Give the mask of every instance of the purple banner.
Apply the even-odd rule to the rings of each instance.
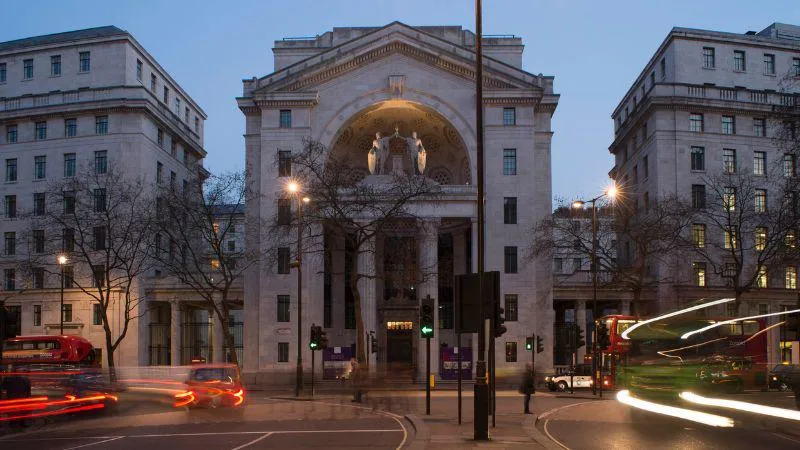
[[[346,365],[353,356],[353,351],[352,347],[330,347],[322,350],[323,376],[323,380],[333,380],[343,374]]]
[[[453,348],[455,347],[446,347],[441,349],[440,354],[441,367],[440,376],[442,380],[457,380],[458,376],[458,356],[457,352],[461,352],[461,358],[462,380],[467,380],[471,379],[472,373],[472,349],[469,347]]]

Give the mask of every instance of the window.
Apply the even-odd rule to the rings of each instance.
[[[105,265],[95,265],[91,267],[93,276],[92,279],[92,287],[104,287],[106,283],[105,272]]]
[[[137,59],[136,62],[136,78],[138,81],[142,81],[143,71],[143,64],[141,60]]]
[[[106,250],[106,226],[97,226],[93,228],[93,250]]]
[[[576,272],[581,270],[582,266],[582,258],[573,258],[572,263],[573,261],[573,272]]]
[[[503,109],[503,126],[511,126],[516,125],[516,109],[513,107],[507,107]]]
[[[33,326],[41,326],[42,313],[42,309],[41,305],[33,305]]]
[[[76,168],[76,153],[64,153],[64,177],[74,177]]]
[[[74,251],[75,237],[75,233],[74,229],[70,228],[62,228],[62,250],[66,252],[70,252]]]
[[[236,250],[236,241],[234,240],[229,240],[227,244],[228,244],[228,248],[227,248],[229,252],[235,252]]]
[[[169,98],[169,88],[166,86],[164,86],[163,89],[163,102],[168,108]]]
[[[735,116],[728,116],[722,115],[722,134],[735,134]]]
[[[283,150],[278,151],[279,162],[278,160],[279,177],[287,177],[291,176],[291,171],[292,155],[291,151]]]
[[[785,274],[785,289],[797,289],[797,270],[795,266],[786,267]]]
[[[44,230],[33,230],[32,234],[33,238],[33,253],[40,253],[38,254],[44,253]]]
[[[41,216],[45,215],[46,209],[45,197],[45,193],[33,193],[33,214],[36,216]]]
[[[195,116],[194,121],[194,126],[195,132],[199,132],[199,118]]]
[[[16,232],[4,232],[4,254],[10,256],[15,255],[16,245]]]
[[[291,222],[291,199],[282,198],[278,200],[277,217],[277,221],[278,225],[289,225]]]
[[[11,158],[6,160],[6,167],[5,182],[17,182],[17,158]]]
[[[794,177],[796,174],[796,158],[794,154],[784,154],[783,159],[783,173],[785,177]]]
[[[746,56],[744,51],[734,50],[734,71],[739,71],[741,72],[746,71]]]
[[[290,322],[290,295],[277,295],[277,322]]]
[[[65,119],[65,137],[69,138],[70,137],[75,137],[77,134],[77,120],[73,118],[69,119]]]
[[[517,197],[504,197],[504,224],[517,224]]]
[[[169,185],[171,189],[174,189],[177,177],[177,175],[174,171],[170,171],[170,176]]]
[[[91,68],[90,61],[90,52],[86,51],[87,52],[79,52],[79,68],[80,72],[89,72]]]
[[[289,343],[285,342],[278,342],[278,362],[285,362],[283,363],[289,362]]]
[[[12,291],[16,289],[16,276],[15,269],[4,269],[4,289],[7,291]]]
[[[16,195],[5,195],[5,202],[4,207],[5,211],[5,218],[17,218]]]
[[[660,62],[660,66],[661,78],[663,81],[666,77],[666,69],[665,58],[662,58]]]
[[[63,284],[65,289],[74,287],[74,266],[63,266]]]
[[[796,244],[796,237],[794,231],[789,231],[785,234],[784,239],[784,245],[791,248],[795,248]]]
[[[102,323],[102,316],[101,305],[97,303],[93,303],[92,306],[92,325],[101,325]]]
[[[767,241],[767,227],[755,227],[755,237],[754,242],[756,250],[761,251],[765,250]]]
[[[105,174],[107,171],[107,151],[103,150],[94,152],[95,172],[98,174]]]
[[[735,188],[731,187],[725,187],[723,190],[723,204],[724,208],[728,211],[735,211],[736,205],[736,193]]]
[[[715,68],[715,49],[712,47],[703,47],[703,68]]]
[[[74,191],[63,191],[63,214],[75,214],[76,200]]]
[[[156,173],[156,182],[160,184],[163,180],[163,163],[159,162],[157,162]]]
[[[704,132],[704,123],[703,114],[691,113],[689,117],[689,131],[694,132]]]
[[[291,110],[279,110],[279,128],[292,128],[292,119]]]
[[[649,177],[649,171],[648,156],[644,156],[643,159],[643,176],[646,181]]]
[[[698,248],[704,248],[706,239],[706,224],[692,224],[692,241],[694,246]]]
[[[503,149],[503,175],[517,175],[517,168],[516,149]]]
[[[18,139],[18,129],[17,125],[13,124],[11,125],[7,125],[6,130],[6,143],[16,143]]]
[[[5,83],[7,80],[7,67],[6,63],[0,63],[0,83]]]
[[[106,211],[106,190],[103,188],[94,189],[94,212],[102,212]]]
[[[35,125],[35,139],[38,140],[43,140],[47,139],[47,122],[36,122]]]
[[[730,317],[734,317],[738,315],[737,309],[737,305],[734,303],[727,303],[726,306],[726,315]]]
[[[56,77],[60,76],[61,74],[61,56],[59,55],[54,55],[50,57],[51,61],[51,76]]]
[[[175,114],[178,115],[180,114],[181,106],[181,101],[180,99],[176,97],[174,100],[174,104]]]
[[[157,145],[163,148],[164,142],[164,134],[163,130],[159,128],[157,131]]]
[[[185,107],[184,114],[184,121],[188,123],[189,121],[189,116],[190,112],[189,107]]]
[[[723,149],[723,169],[724,173],[732,174],[736,172],[736,149]]]
[[[563,271],[563,259],[561,258],[554,258],[553,263],[553,269],[554,273],[562,273]]]
[[[737,234],[734,230],[729,227],[724,229],[724,249],[737,249]]]
[[[763,59],[764,63],[764,75],[775,75],[775,56],[772,54],[765,54]]]
[[[800,58],[793,58],[792,61],[792,67],[791,72],[793,76],[800,76]],[[0,67],[0,82],[4,82],[4,75],[3,77],[4,69],[1,64]]]
[[[42,179],[46,178],[46,156],[36,156],[34,159],[34,179]]]
[[[108,133],[108,116],[96,116],[96,135],[104,135]]]
[[[504,246],[504,272],[510,274],[517,273],[517,246]]]
[[[692,264],[694,279],[694,285],[702,287],[706,286],[706,262],[693,262]]]
[[[766,152],[760,151],[754,151],[753,168],[753,174],[759,176],[765,175],[766,159]]]
[[[513,341],[505,342],[505,356],[506,362],[517,362],[517,342]]]
[[[27,59],[23,61],[23,79],[32,79],[33,77],[33,59]]]
[[[278,250],[278,263],[277,274],[289,274],[290,270],[290,249],[287,247],[280,247]]]
[[[150,83],[150,88],[153,93],[155,93],[157,88],[157,78],[155,74],[151,74]]]
[[[759,265],[757,274],[756,283],[756,287],[761,288],[768,288],[768,279],[766,267],[762,265]]]
[[[754,191],[755,213],[763,213],[767,211],[767,194],[766,190],[762,189],[755,189]]]
[[[761,118],[753,118],[753,132],[755,136],[764,137],[766,136],[766,128],[765,119]]]
[[[705,171],[705,166],[704,162],[705,158],[705,151],[704,147],[692,146],[691,149],[691,170],[698,171]]]
[[[73,317],[72,316],[72,312],[73,312],[71,304],[65,304],[63,305],[62,306],[62,316],[61,318],[63,322],[72,322]]]
[[[518,295],[514,294],[505,294],[504,297],[505,320],[509,322],[514,321],[514,322],[518,321]]]

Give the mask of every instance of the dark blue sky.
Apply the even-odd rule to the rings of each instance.
[[[208,169],[217,172],[244,167],[243,118],[233,98],[241,94],[241,79],[268,74],[273,68],[271,49],[274,40],[294,36],[314,36],[337,26],[381,26],[396,20],[412,25],[460,25],[474,31],[474,0],[387,1],[344,0],[178,1],[74,1],[62,2],[6,2],[2,8],[3,24],[0,28],[0,41],[104,25],[115,25],[132,33],[140,42],[206,111],[209,117],[205,130]],[[614,133],[610,113],[671,28],[677,26],[736,32],[759,31],[773,22],[800,24],[800,1],[760,1],[672,0],[668,1],[554,0],[484,0],[484,33],[521,35],[525,44],[524,70],[555,76],[555,89],[562,97],[553,121],[553,195],[565,198],[597,195],[607,183],[607,173],[613,163],[607,149]]]

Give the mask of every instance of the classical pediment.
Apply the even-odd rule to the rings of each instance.
[[[454,45],[401,23],[395,22],[382,29],[332,48],[259,79],[258,86],[253,92],[254,96],[277,92],[292,93],[311,91],[314,87],[375,62],[388,57],[399,54],[458,77],[474,82],[475,78],[474,53],[471,49]],[[542,91],[542,78],[490,58],[485,58],[483,76],[485,89]]]

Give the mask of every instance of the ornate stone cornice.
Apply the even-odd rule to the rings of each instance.
[[[543,112],[553,114],[558,104],[554,103],[539,103],[536,109],[537,112]]]
[[[488,105],[503,105],[526,106],[534,106],[538,104],[540,99],[535,97],[490,97],[488,98],[484,97],[483,104]]]
[[[279,100],[276,99],[272,100],[255,100],[256,106],[262,109],[294,108],[310,108],[315,106],[318,102],[311,100]]]
[[[298,91],[312,86],[321,84],[331,79],[335,78],[362,67],[365,65],[398,53],[429,65],[436,67],[465,79],[475,80],[475,71],[471,68],[408,44],[404,42],[395,41],[388,44],[354,57],[344,62],[322,70],[298,78],[293,81],[282,80],[276,83],[288,83],[277,90],[287,92]],[[489,76],[484,76],[484,86],[488,88],[505,89],[517,89],[518,86],[497,78]]]

